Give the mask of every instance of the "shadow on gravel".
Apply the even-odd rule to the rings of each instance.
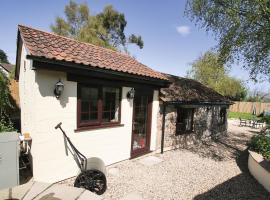
[[[235,160],[235,161],[242,173],[216,186],[210,190],[202,194],[196,196],[193,200],[207,200],[211,199],[220,200],[226,199],[233,200],[239,199],[252,200],[270,200],[270,195],[252,176],[249,172],[248,167],[248,156],[247,143],[251,137],[247,137],[247,135],[241,135],[241,139],[236,135],[230,135],[226,138],[221,138],[216,140],[212,142],[215,148],[211,147],[212,150],[203,149],[207,152],[201,155],[217,160],[217,155],[219,155],[219,161],[226,160]]]
[[[270,194],[261,186],[253,179],[245,174],[241,174],[239,175],[234,177],[225,182],[202,194],[198,195],[193,199],[196,200],[209,200],[213,199],[218,200],[236,200],[240,199],[247,200],[266,200],[270,199]]]
[[[193,199],[196,200],[207,200],[211,199],[220,200],[225,200],[223,199],[230,200],[242,199],[249,200],[270,200],[270,193],[267,192],[251,175],[248,170],[247,164],[248,160],[248,153],[247,149],[243,151],[235,159],[237,164],[242,172],[242,173],[234,177],[223,183],[216,186],[210,190],[202,194],[198,195]]]
[[[217,161],[222,161],[236,159],[240,156],[242,156],[247,147],[247,144],[250,140],[252,136],[258,134],[258,130],[254,131],[249,129],[242,132],[238,130],[239,131],[235,132],[228,131],[227,135],[222,135],[217,138],[215,138],[211,140],[198,142],[197,144],[190,145],[182,145],[181,149],[185,149],[197,154],[203,157],[205,157],[216,160]]]

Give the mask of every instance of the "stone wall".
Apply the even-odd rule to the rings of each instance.
[[[216,137],[221,134],[227,134],[227,112],[226,115],[226,119],[225,124],[218,123],[218,119],[220,112],[221,106],[208,106],[198,107],[194,108],[193,128],[193,132],[180,135],[176,135],[177,110],[176,106],[172,105],[168,105],[166,108],[165,125],[165,129],[164,148],[175,148],[184,147],[188,145],[200,143],[201,141],[210,139]],[[163,105],[160,105],[160,109],[158,114],[157,133],[157,146],[159,149],[161,145],[162,123],[162,115]]]

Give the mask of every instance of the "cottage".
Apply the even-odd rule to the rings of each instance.
[[[29,132],[32,138],[32,146],[31,150],[33,167],[33,175],[36,181],[53,182],[62,180],[76,175],[79,170],[67,148],[61,133],[53,128],[61,121],[64,129],[77,148],[88,157],[100,157],[107,165],[156,150],[157,122],[157,117],[159,109],[159,89],[166,86],[169,82],[164,75],[151,69],[125,54],[86,43],[79,42],[75,40],[20,25],[18,29],[17,50],[16,77],[19,81],[19,85],[21,113],[21,133]]]
[[[168,88],[162,88],[160,94],[160,99],[162,100],[158,117],[158,133],[157,148],[161,147],[161,151],[174,148],[182,147],[215,137],[221,134],[226,134],[227,130],[227,111],[232,102],[212,89],[211,89],[196,81],[191,79],[179,77],[167,74],[163,74],[171,83]]]
[[[174,147],[183,142],[183,137],[198,139],[204,138],[226,132],[227,128],[227,109],[230,102],[221,95],[195,81],[160,73],[142,64],[125,54],[86,43],[79,42],[72,39],[20,25],[18,29],[16,70],[14,75],[19,82],[19,90],[21,113],[21,133],[30,133],[32,140],[31,150],[34,180],[45,182],[56,182],[76,175],[79,170],[73,158],[61,133],[53,128],[61,121],[64,129],[77,148],[88,157],[99,157],[108,165],[145,154],[151,151],[167,148]]]

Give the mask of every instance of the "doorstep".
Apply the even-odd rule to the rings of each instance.
[[[8,188],[3,190],[0,190],[0,199],[17,199],[30,200],[34,199],[36,200],[49,199],[53,199],[78,200],[88,200],[86,199],[93,200],[100,200],[103,198],[102,197],[82,188],[78,188],[69,186],[53,184],[39,182],[29,181],[28,183],[18,186],[12,188]]]

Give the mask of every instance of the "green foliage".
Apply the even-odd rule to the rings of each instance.
[[[63,19],[59,17],[56,17],[55,21],[55,25],[51,25],[51,28],[53,32],[59,35],[65,36],[69,36],[69,32],[70,28],[68,23]]]
[[[143,48],[144,44],[143,40],[142,40],[141,36],[138,36],[138,37],[133,34],[131,34],[129,38],[130,43],[134,43],[138,45],[140,48],[141,50]]]
[[[65,6],[65,18],[57,17],[55,20],[55,24],[51,25],[51,30],[57,34],[73,38],[80,41],[94,44],[108,48],[115,49],[122,49],[126,50],[128,43],[132,43],[137,45],[141,48],[143,48],[143,42],[141,36],[136,36],[132,34],[128,37],[127,41],[124,31],[127,24],[124,14],[120,13],[116,10],[110,5],[106,6],[100,14],[94,15],[90,15],[89,6],[85,3],[79,4],[71,0],[68,5]]]
[[[8,58],[6,54],[3,50],[0,49],[0,63],[5,63],[9,64]]]
[[[11,72],[9,74],[9,80],[11,80],[15,79],[16,67],[13,67]]]
[[[210,51],[208,51],[202,56],[194,62],[192,63],[192,67],[190,71],[188,72],[188,76],[215,90],[216,91],[232,100],[241,100],[245,98],[247,94],[247,92],[243,83],[239,80],[228,75],[228,69],[220,62],[218,58],[218,54]]]
[[[262,122],[263,120],[269,127],[270,125],[270,115],[266,115],[268,116],[263,116],[262,118]]]
[[[14,127],[13,126],[13,125],[10,120],[7,121],[1,118],[0,121],[0,135],[2,131],[3,132],[6,132],[15,131]]]
[[[268,91],[266,91],[260,90],[256,88],[254,89],[250,91],[249,90],[249,94],[247,98],[246,97],[246,101],[257,102],[270,102],[270,90]]]
[[[219,57],[222,62],[230,61],[230,62],[242,60],[244,61],[244,68],[248,70],[251,78],[256,80],[259,74],[264,75],[270,81],[270,37],[269,33],[270,29],[270,5],[269,1],[263,0],[233,0],[191,0],[187,2],[186,9],[186,13],[190,18],[203,28],[212,33],[214,33],[219,42],[218,48],[220,53]]]
[[[232,118],[237,119],[241,118],[242,119],[250,120],[255,118],[256,119],[261,119],[255,116],[250,113],[245,113],[233,112],[229,112],[228,114],[228,118]]]
[[[270,160],[270,136],[265,134],[261,134],[263,135],[258,135],[253,137],[251,140],[250,145],[250,149],[260,154],[265,158],[269,160]]]
[[[10,121],[9,116],[10,110],[12,110],[14,108],[11,102],[9,87],[9,82],[8,78],[4,75],[2,71],[0,71],[0,110],[0,132],[2,131],[6,131],[13,130],[12,125]]]

